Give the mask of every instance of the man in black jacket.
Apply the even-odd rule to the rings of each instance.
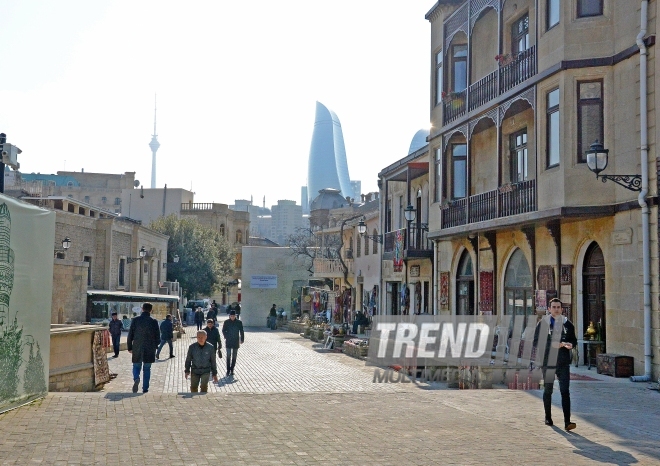
[[[173,326],[172,317],[169,313],[165,319],[160,325],[160,344],[158,347],[156,354],[156,359],[158,359],[163,346],[167,343],[169,347],[170,358],[174,358],[173,349]]]
[[[190,345],[188,351],[185,363],[185,378],[191,377],[191,392],[196,393],[201,381],[201,392],[207,392],[209,378],[210,372],[213,376],[213,381],[217,384],[217,367],[214,347],[206,341],[207,335],[205,331],[201,330],[197,332],[197,342]]]
[[[207,335],[207,339],[206,342],[212,345],[216,351],[222,348],[222,345],[219,331],[212,319],[207,319],[207,325],[204,329]]]
[[[576,424],[570,420],[571,414],[571,407],[569,386],[570,380],[571,351],[577,343],[574,326],[567,318],[562,315],[562,302],[558,299],[554,298],[550,300],[550,315],[543,318],[536,326],[533,343],[537,349],[539,338],[547,335],[544,351],[543,365],[544,387],[543,399],[545,415],[545,425],[553,426],[551,414],[551,400],[553,391],[555,374],[559,382],[565,428],[568,432],[575,428]]]
[[[194,320],[197,326],[197,330],[202,330],[204,319],[204,313],[201,307],[197,307],[197,308],[194,312]]]
[[[227,376],[234,375],[234,369],[238,350],[240,345],[244,343],[244,332],[242,322],[236,319],[236,311],[231,310],[229,319],[224,321],[222,333],[226,341],[225,345],[227,353]]]
[[[128,352],[132,354],[134,384],[132,389],[133,393],[137,393],[140,381],[140,372],[143,371],[143,392],[148,393],[150,377],[151,369],[151,364],[155,362],[155,354],[160,341],[160,335],[158,322],[150,316],[153,304],[145,302],[142,306],[142,314],[132,320],[127,339],[127,346]]]
[[[111,316],[111,320],[109,323],[109,332],[112,338],[112,342],[114,351],[114,358],[117,358],[119,356],[120,348],[120,342],[123,325],[121,321],[119,320],[116,312],[113,312]]]

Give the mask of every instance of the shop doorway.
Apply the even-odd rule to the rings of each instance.
[[[535,322],[532,320],[533,308],[533,296],[532,277],[528,263],[523,252],[518,248],[512,255],[506,268],[504,286],[505,315],[514,316],[523,316],[524,320],[523,329]],[[513,325],[514,318],[510,321]]]
[[[606,353],[606,335],[605,331],[606,327],[605,316],[605,268],[604,257],[601,249],[598,244],[594,242],[589,247],[586,252],[583,267],[583,284],[584,288],[583,297],[583,329],[586,330],[592,321],[597,331],[596,339],[604,342],[602,346],[594,351],[588,352],[585,344],[581,350],[585,357],[585,364],[587,363],[586,358],[587,353],[591,355],[592,365],[596,364],[596,355],[600,350]]]
[[[392,315],[400,315],[400,301],[399,282],[387,282],[386,287],[387,292],[386,295],[386,313]]]
[[[456,282],[456,292],[457,300],[456,315],[474,315],[475,311],[475,302],[474,297],[475,293],[474,276],[472,262],[469,252],[465,250],[460,260]]]

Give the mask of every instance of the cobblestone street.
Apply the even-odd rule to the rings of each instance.
[[[321,346],[288,332],[247,329],[245,345],[240,349],[234,380],[223,378],[206,394],[190,395],[182,373],[186,346],[192,342],[193,329],[175,344],[176,358],[169,359],[167,346],[161,354],[162,360],[153,365],[152,383],[149,394],[131,394],[130,355],[124,352],[109,365],[119,375],[99,393],[51,393],[44,399],[0,416],[0,464],[115,464],[156,465],[225,464],[238,465],[283,464],[427,465],[434,464],[660,464],[660,393],[640,384],[599,376],[580,367],[579,372],[600,380],[571,381],[574,419],[579,427],[569,434],[556,427],[544,427],[540,391],[488,390],[447,390],[441,383],[434,387],[412,384],[372,384],[373,369],[346,355],[317,349]],[[554,399],[555,420],[561,420],[558,389]],[[224,375],[225,359],[219,360],[220,375]]]

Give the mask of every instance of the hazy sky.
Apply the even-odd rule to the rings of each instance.
[[[157,186],[193,188],[196,202],[232,203],[236,199],[251,199],[260,205],[265,195],[268,208],[279,199],[300,200],[300,187],[305,184],[316,100],[335,111],[343,126],[350,179],[361,180],[363,193],[377,190],[377,172],[406,155],[414,132],[429,125],[430,25],[423,17],[435,0],[258,0],[173,1],[3,0],[0,45],[2,54],[0,131],[24,151],[19,157],[22,172],[54,173],[59,170],[119,173],[131,170],[145,187],[150,187],[151,153],[148,145],[153,131],[154,93],[158,101],[158,140]]]

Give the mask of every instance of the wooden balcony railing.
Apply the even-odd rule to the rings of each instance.
[[[536,192],[535,179],[504,185],[498,189],[456,200],[441,208],[441,228],[443,229],[515,215],[536,211]]]
[[[341,277],[344,273],[344,269],[339,259],[313,259],[313,269],[315,274],[326,275],[331,275]],[[349,274],[353,274],[353,267],[354,263],[352,259],[342,259],[346,265]]]

